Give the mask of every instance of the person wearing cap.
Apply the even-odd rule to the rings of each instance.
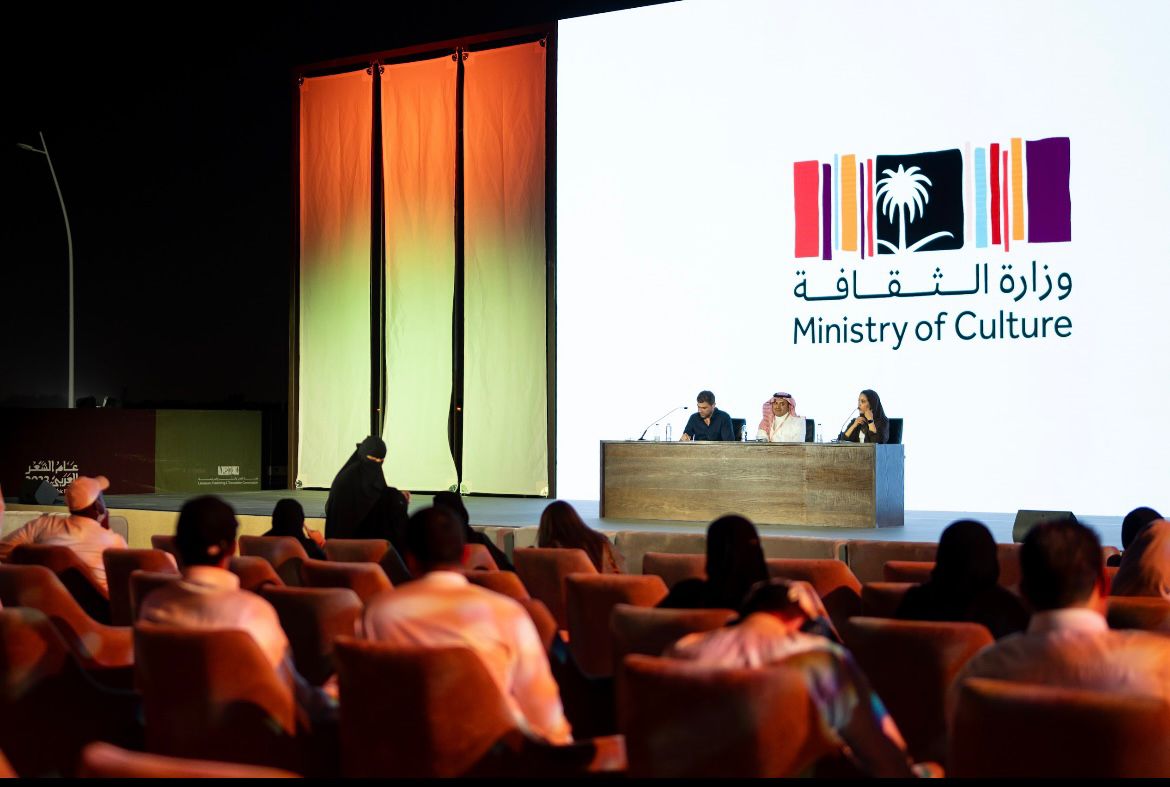
[[[803,442],[806,437],[806,419],[797,415],[795,402],[790,393],[779,392],[774,394],[763,405],[762,419],[757,432],[757,440],[772,442]]]
[[[108,548],[124,549],[128,546],[123,538],[109,529],[109,515],[101,492],[109,488],[109,480],[103,476],[92,477],[80,476],[66,487],[64,497],[70,513],[66,516],[47,513],[29,522],[0,541],[0,561],[6,561],[14,548],[22,544],[56,545],[68,547],[90,568],[95,580],[103,590],[108,590],[106,574],[102,554]]]

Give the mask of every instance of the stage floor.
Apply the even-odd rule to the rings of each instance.
[[[937,541],[945,526],[960,518],[974,518],[986,524],[998,542],[1011,543],[1015,513],[926,511],[905,511],[905,526],[881,528],[810,528],[775,526],[759,526],[761,534],[908,541]],[[538,525],[541,513],[549,501],[540,498],[483,497],[470,496],[463,498],[473,525],[522,527]],[[327,492],[314,490],[269,490],[221,495],[242,515],[268,517],[279,498],[290,497],[300,500],[308,518],[323,518]],[[677,522],[599,518],[599,500],[569,500],[590,526],[603,531],[631,530],[653,532],[703,532],[707,523]],[[113,495],[106,497],[109,508],[167,512],[177,512],[191,494],[151,494],[147,495]],[[1099,517],[1082,517],[1082,521],[1095,529],[1105,545],[1120,546],[1120,517]],[[413,495],[410,508],[412,512],[431,503],[431,495]]]

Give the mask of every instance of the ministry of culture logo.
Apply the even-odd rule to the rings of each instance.
[[[1066,242],[1071,241],[1070,142],[1068,136],[1034,140],[1010,139],[1010,144],[894,155],[884,154],[865,159],[854,154],[834,155],[832,161],[794,162],[795,257],[831,259],[846,252],[867,256],[963,249],[972,234],[975,248],[1000,246],[1007,252],[1012,244]]]

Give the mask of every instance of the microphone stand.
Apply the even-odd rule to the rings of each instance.
[[[659,423],[674,412],[680,410],[685,410],[689,409],[688,406],[680,406],[672,409],[649,424],[638,439],[638,441],[645,441],[645,435],[649,429]]]

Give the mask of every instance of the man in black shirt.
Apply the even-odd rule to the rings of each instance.
[[[718,441],[732,441],[736,439],[733,432],[731,419],[728,414],[716,408],[714,394],[708,390],[702,390],[697,397],[697,412],[691,415],[682,434],[681,441],[701,440]]]

